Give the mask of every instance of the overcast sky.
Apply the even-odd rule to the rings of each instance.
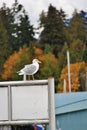
[[[75,8],[76,9],[79,11],[82,10],[87,11],[87,0],[18,0],[18,3],[22,4],[29,15],[30,20],[31,24],[37,25],[37,22],[39,18],[39,14],[40,14],[42,10],[47,11],[48,7],[50,3],[54,6],[59,10],[61,8],[63,9],[68,16],[69,17],[71,16]],[[11,7],[15,0],[0,0],[0,8],[2,5],[2,3],[6,3],[7,5],[7,6]]]

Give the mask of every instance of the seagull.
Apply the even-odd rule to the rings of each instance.
[[[25,65],[24,68],[23,67],[20,71],[16,72],[20,75],[24,75],[24,80],[26,80],[26,75],[32,75],[33,80],[34,80],[34,76],[33,76],[39,69],[39,63],[42,63],[37,59],[33,59],[32,64]]]

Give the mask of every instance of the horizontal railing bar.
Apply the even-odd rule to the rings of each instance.
[[[24,121],[20,121],[16,120],[18,121],[6,121],[0,122],[0,125],[22,125],[35,124],[45,124],[49,123],[49,120],[32,120]]]
[[[10,86],[18,85],[16,86],[21,85],[45,85],[46,84],[47,85],[48,84],[48,80],[31,80],[29,81],[10,81],[0,82],[0,86],[2,87],[3,86],[7,86],[12,85]]]

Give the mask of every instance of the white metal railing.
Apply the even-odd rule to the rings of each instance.
[[[55,114],[54,97],[54,78],[50,78],[47,80],[39,80],[21,81],[16,81],[0,82],[0,93],[1,91],[0,100],[0,106],[3,106],[1,107],[0,108],[0,115],[1,113],[0,120],[0,125],[8,125],[25,124],[40,124],[49,123],[50,127],[50,130],[55,130]],[[35,106],[33,105],[34,103],[35,105]],[[30,103],[30,107],[29,105]]]

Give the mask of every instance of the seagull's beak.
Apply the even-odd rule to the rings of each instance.
[[[38,60],[38,63],[40,63],[42,62]]]

